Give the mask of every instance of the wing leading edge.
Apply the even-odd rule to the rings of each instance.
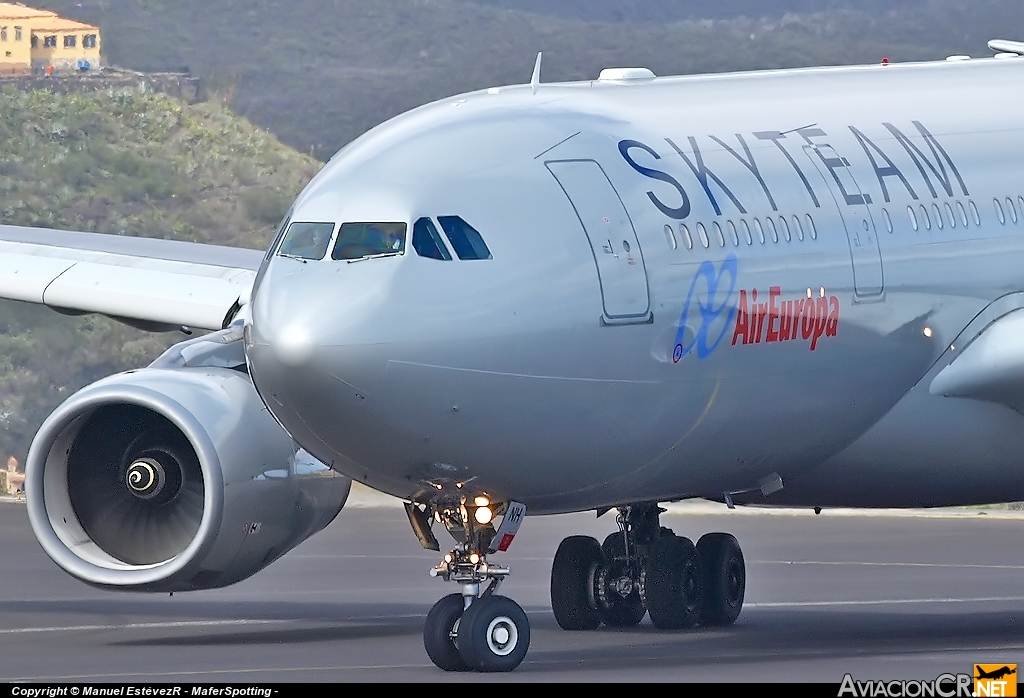
[[[0,298],[43,304],[65,313],[99,313],[149,329],[171,329],[183,326],[211,330],[221,329],[247,300],[264,254],[260,251],[188,242],[0,225]]]

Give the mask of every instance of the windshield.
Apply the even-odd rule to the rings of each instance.
[[[332,260],[353,260],[382,255],[394,255],[404,253],[407,227],[406,223],[384,223],[371,222],[367,223],[345,223],[341,225],[337,241],[332,252]]]
[[[277,254],[310,260],[321,260],[326,253],[335,225],[334,223],[292,222],[289,227]]]

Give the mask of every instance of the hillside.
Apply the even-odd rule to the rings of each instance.
[[[263,248],[297,192],[319,168],[319,163],[280,144],[276,138],[213,104],[188,105],[162,95],[123,90],[60,96],[47,91],[18,92],[7,87],[0,96],[0,221],[8,223],[182,239]],[[0,302],[0,458],[12,453],[23,461],[33,432],[52,409],[75,390],[109,373],[144,365],[183,336],[146,334],[101,317],[67,318],[45,308],[13,302]]]
[[[455,0],[231,0],[38,0],[37,4],[103,27],[104,55],[113,63],[142,70],[189,68],[237,112],[277,134],[287,144],[325,159],[347,142],[383,120],[422,103],[472,89],[528,81],[537,51],[545,51],[543,78],[548,81],[594,78],[604,66],[643,65],[661,75],[809,65],[941,58],[952,53],[987,54],[986,41],[998,35],[1024,38],[1024,4],[1017,0],[723,0],[711,4],[703,0],[482,0],[471,2]]]

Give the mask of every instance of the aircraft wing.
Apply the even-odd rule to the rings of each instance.
[[[0,225],[0,298],[39,303],[69,314],[100,313],[146,329],[171,329],[184,327],[219,331],[239,308],[247,303],[255,276],[264,255],[261,251],[178,241]]]
[[[929,387],[931,394],[952,397],[972,398],[1006,405],[1018,411],[1024,412],[1024,308],[1003,316],[991,324],[973,341],[945,368],[936,375]]]

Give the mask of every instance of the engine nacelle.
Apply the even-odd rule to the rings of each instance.
[[[351,482],[301,450],[264,407],[246,373],[231,368],[185,367],[176,369],[148,368],[112,376],[87,387],[67,400],[46,420],[32,443],[26,466],[26,492],[31,525],[44,550],[62,569],[94,586],[139,591],[177,591],[227,586],[255,573],[331,522],[347,500]]]

